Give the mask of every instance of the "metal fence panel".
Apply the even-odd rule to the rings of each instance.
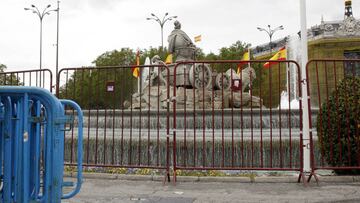
[[[307,63],[307,81],[309,96],[309,109],[314,109],[318,108],[318,114],[317,119],[309,118],[311,127],[317,130],[317,134],[311,133],[311,159],[312,171],[310,178],[314,175],[316,179],[315,171],[319,169],[324,169],[335,170],[338,174],[345,170],[359,173],[360,167],[360,146],[359,123],[360,108],[359,101],[360,97],[359,92],[360,64],[360,60],[347,60],[322,59],[318,60],[312,60]],[[353,118],[351,115],[355,115]]]
[[[271,67],[266,69],[262,66],[269,61],[192,61],[177,63],[173,69],[169,66],[171,78],[170,85],[175,86],[173,96],[173,121],[170,125],[174,127],[173,136],[173,159],[174,177],[176,181],[176,171],[181,170],[263,170],[286,171],[299,171],[303,179],[302,124],[302,115],[300,99],[301,95],[299,65],[293,61],[282,61],[278,63],[271,62]],[[240,67],[241,71],[235,72]]]

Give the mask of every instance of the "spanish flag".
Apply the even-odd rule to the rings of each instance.
[[[173,56],[174,55],[170,54],[166,57],[165,63],[168,64],[172,64],[173,62]]]
[[[138,49],[136,56],[136,67],[133,67],[132,69],[132,73],[134,77],[138,78],[140,75],[140,70],[138,66],[140,65],[140,52]]]
[[[246,51],[243,55],[241,60],[244,61],[249,61],[250,59],[250,50]],[[244,63],[245,62],[241,62],[238,64],[237,73],[238,74],[240,74],[241,68],[241,67]]]
[[[195,42],[200,42],[201,40],[201,35],[197,35],[199,36],[195,36],[194,39]]]
[[[281,48],[272,58],[268,59],[272,61],[277,61],[286,60],[287,58],[287,51],[285,47]],[[266,68],[270,68],[272,64],[273,65],[278,63],[276,62],[268,62],[263,65],[265,69]]]

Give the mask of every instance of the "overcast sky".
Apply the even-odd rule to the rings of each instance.
[[[221,47],[229,46],[238,40],[251,44],[255,46],[269,41],[267,33],[258,31],[255,27],[265,27],[269,24],[274,27],[283,25],[286,29],[278,32],[274,35],[274,39],[297,33],[300,29],[299,0],[198,0],[62,0],[60,4],[60,23],[59,64],[60,68],[67,67],[76,67],[89,65],[98,56],[106,51],[128,47],[134,49],[141,48],[158,47],[161,43],[160,26],[154,21],[145,20],[152,12],[161,17],[167,12],[171,15],[177,15],[179,20],[182,24],[182,29],[192,38],[197,35],[202,35],[202,41],[196,45],[207,53],[212,52],[217,53]],[[39,18],[29,11],[23,9],[33,4],[42,9],[50,3],[55,10],[57,0],[0,0],[0,63],[7,65],[10,70],[30,69],[39,67]],[[344,13],[344,0],[307,0],[308,28],[320,23],[322,15],[325,21],[342,20]],[[44,18],[43,23],[43,67],[55,70],[56,42],[56,12]],[[167,37],[173,28],[173,22],[164,24],[164,45],[167,45]],[[360,15],[360,0],[353,0],[353,12],[356,19]]]

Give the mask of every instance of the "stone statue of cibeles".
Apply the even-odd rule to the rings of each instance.
[[[259,97],[253,96],[251,92],[245,92],[245,88],[249,87],[256,78],[255,70],[249,66],[241,70],[240,74],[236,73],[234,69],[230,68],[225,74],[216,72],[211,68],[211,64],[205,63],[197,63],[195,57],[196,47],[190,38],[185,32],[181,30],[181,25],[179,21],[174,22],[175,27],[168,37],[168,50],[176,59],[175,63],[167,64],[157,55],[153,56],[151,62],[150,73],[147,79],[147,84],[141,93],[133,95],[131,108],[135,109],[142,108],[168,108],[168,95],[173,95],[176,89],[176,108],[179,109],[183,108],[194,109],[200,108],[211,109],[250,107],[258,107],[262,106],[262,101]],[[196,61],[188,63],[183,61]],[[241,94],[233,93],[242,91]],[[211,81],[215,78],[215,82]]]
[[[176,57],[176,62],[188,60],[195,60],[196,47],[193,43],[192,41],[186,33],[182,30],[181,29],[181,24],[177,19],[174,23],[174,29],[168,37],[168,51]]]

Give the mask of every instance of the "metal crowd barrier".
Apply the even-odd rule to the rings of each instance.
[[[62,198],[70,198],[77,194],[80,190],[82,179],[82,112],[79,106],[75,102],[67,100],[59,100],[47,90],[35,87],[27,87],[1,86],[0,89],[0,151],[1,175],[0,202],[60,202]],[[64,109],[65,104],[75,109],[78,114],[78,150],[77,155],[78,163],[77,167],[78,173],[76,187],[69,193],[63,195],[63,186],[73,186],[73,183],[63,181],[64,161],[64,132],[66,125],[73,122],[71,118],[65,116]]]

